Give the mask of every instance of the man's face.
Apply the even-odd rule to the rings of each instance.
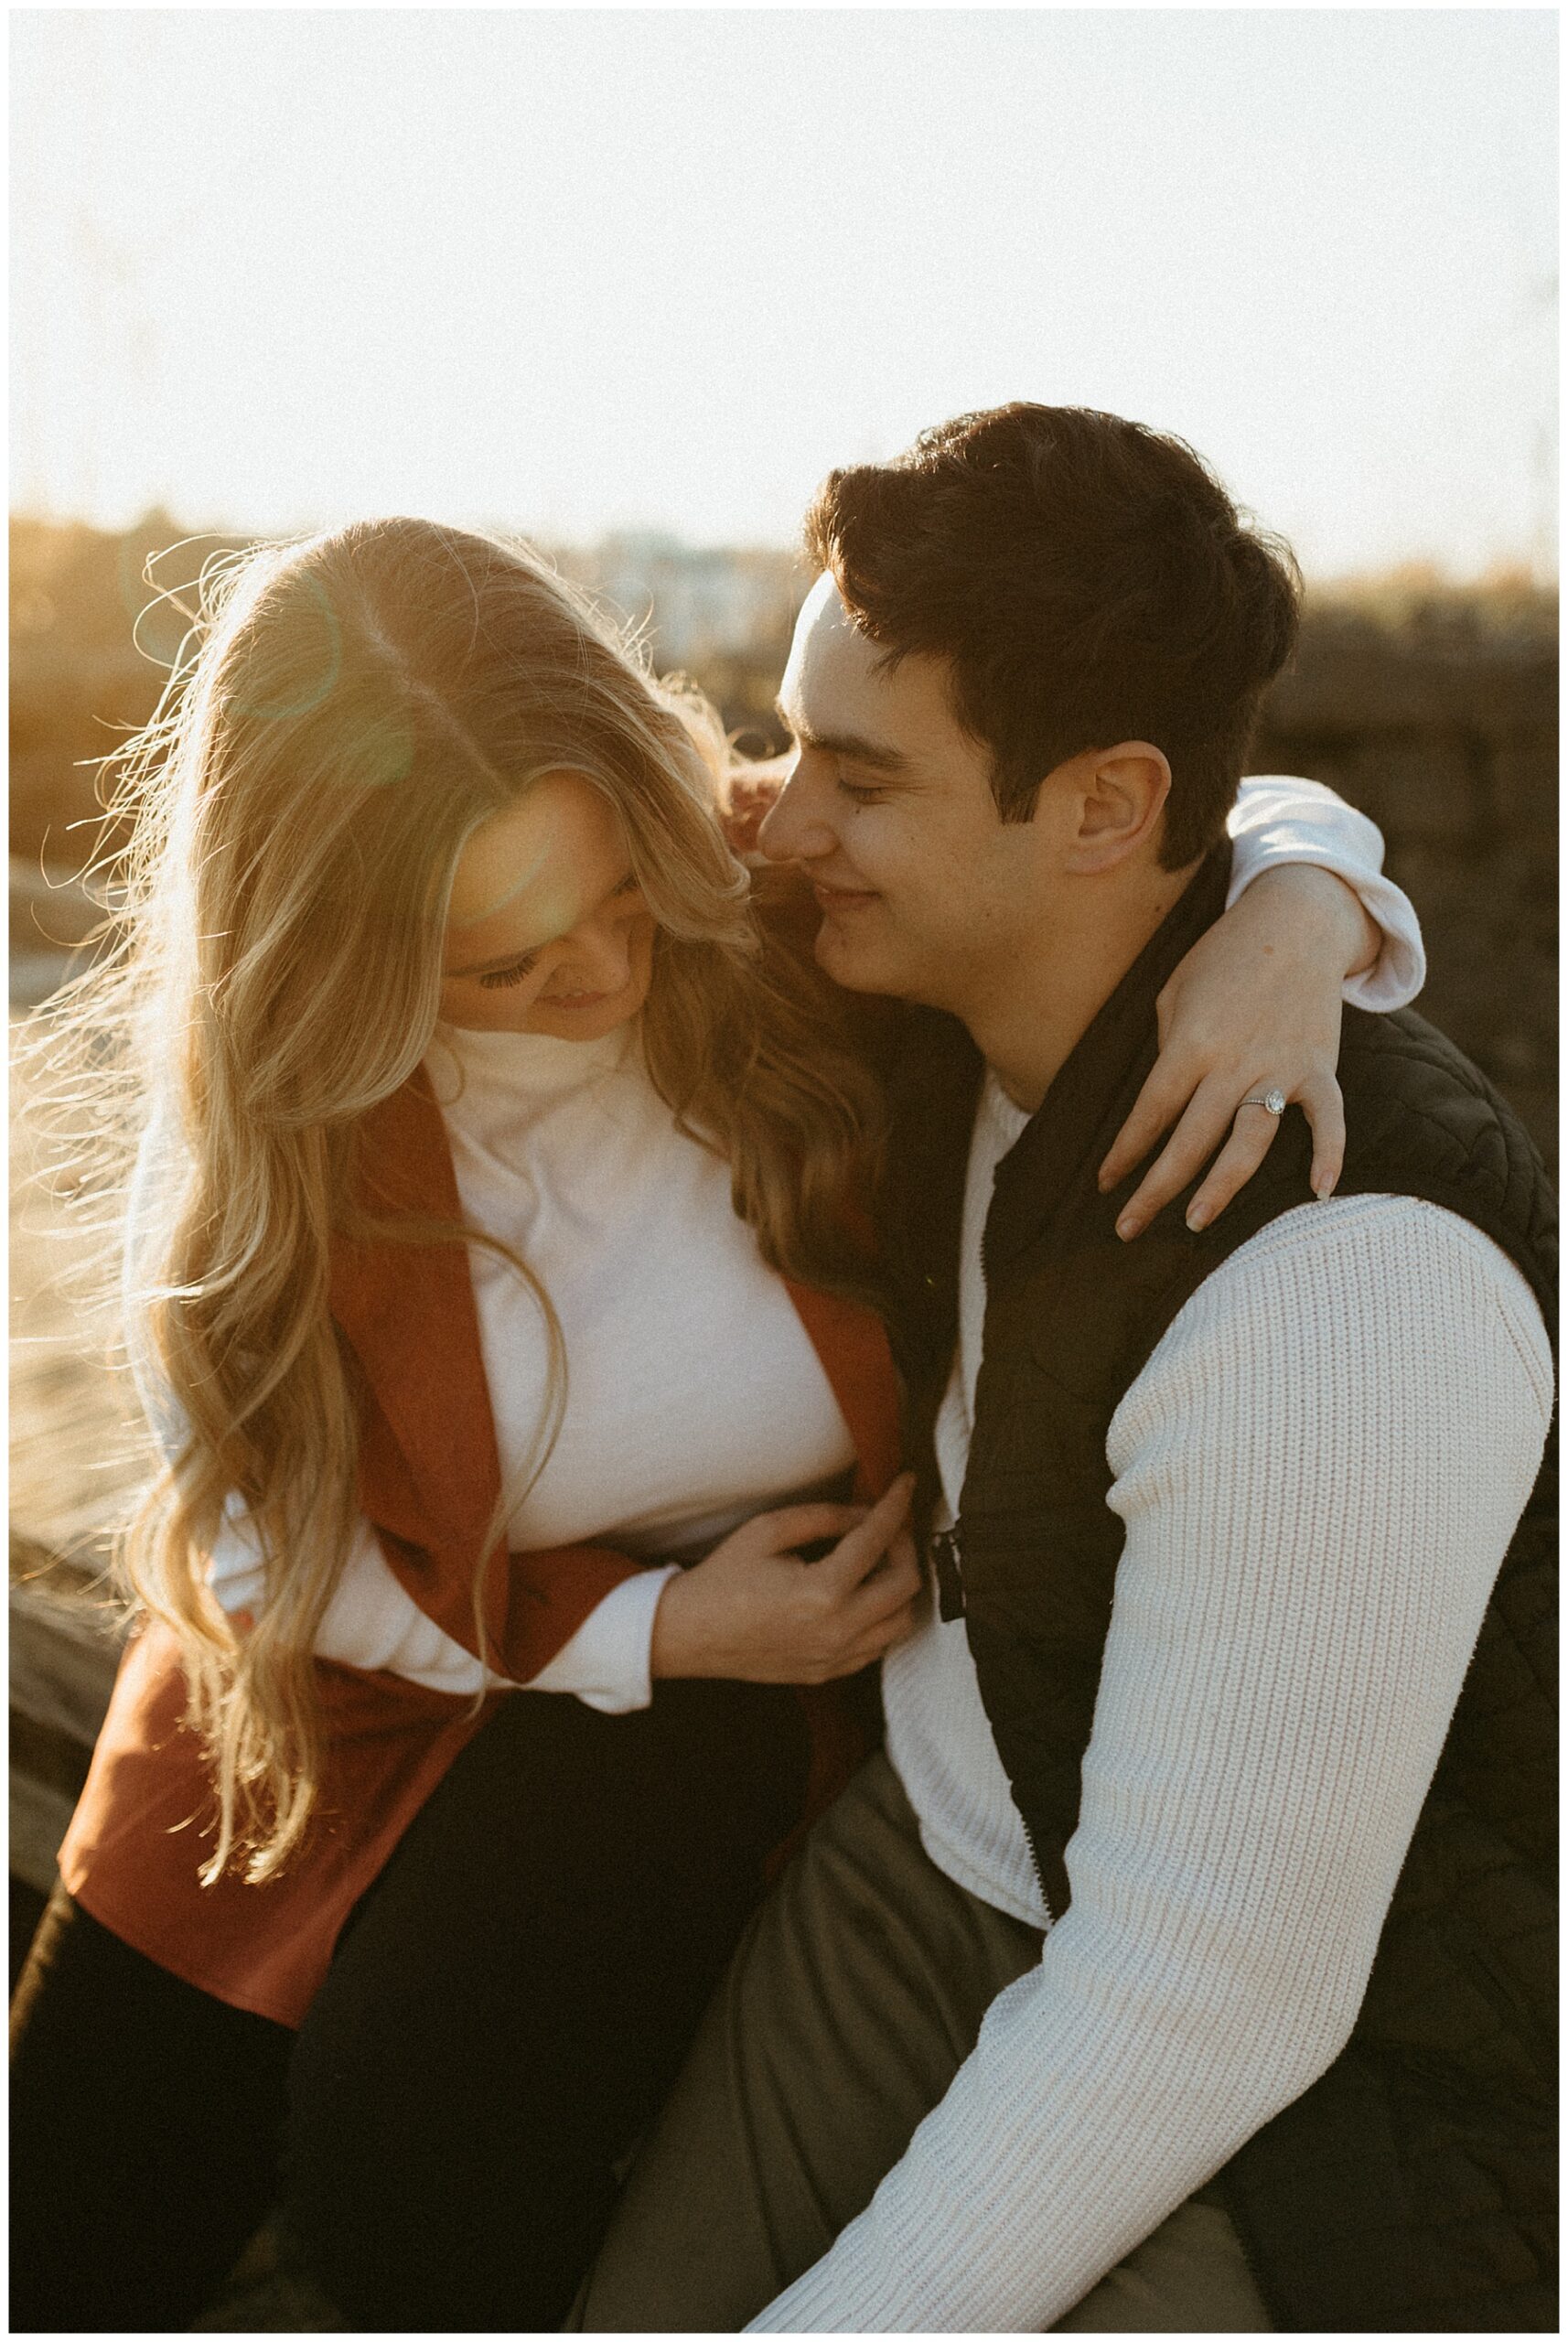
[[[991,792],[991,751],[961,729],[951,709],[948,661],[920,655],[884,669],[878,650],[852,624],[830,576],[823,575],[802,607],[778,704],[798,746],[788,786],[762,825],[759,843],[771,859],[800,861],[811,881],[823,918],[815,952],[825,971],[847,987],[916,1000],[963,1014],[999,981],[1011,954],[1038,939],[1052,893],[1048,827],[1044,800],[1035,822],[1004,825]]]

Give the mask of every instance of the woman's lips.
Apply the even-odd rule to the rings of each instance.
[[[616,990],[540,995],[536,1006],[556,1006],[572,1009],[591,1007],[620,997],[629,989],[629,985],[622,985]]]

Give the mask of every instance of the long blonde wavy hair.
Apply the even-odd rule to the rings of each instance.
[[[777,1270],[865,1299],[867,1275],[844,1209],[874,1155],[878,1101],[823,979],[757,919],[746,876],[722,833],[729,754],[714,714],[690,688],[660,682],[586,602],[525,550],[422,521],[375,521],[246,556],[207,580],[192,643],[151,726],[121,754],[111,812],[134,824],[117,868],[124,945],[111,966],[80,983],[65,1018],[103,1064],[117,1033],[145,1107],[170,1139],[167,1169],[145,1178],[126,1294],[138,1349],[166,1393],[180,1441],[123,1540],[123,1566],[138,1605],[175,1631],[214,1771],[220,1821],[207,1879],[238,1862],[252,1881],[274,1875],[301,1843],[318,1795],[322,1742],[311,1649],[346,1560],[356,1514],[357,1399],[328,1306],[331,1246],[343,1234],[493,1243],[475,1230],[371,1227],[360,1203],[357,1142],[364,1115],[415,1072],[436,1026],[446,907],[459,854],[477,827],[554,768],[584,774],[614,805],[658,933],[642,1039],[650,1076],[681,1124],[730,1164],[734,1205]],[[267,1595],[249,1630],[237,1630],[210,1595],[206,1571],[231,1491],[243,1501],[267,1563]],[[555,1372],[528,1476],[542,1468],[562,1404],[560,1335],[541,1293]],[[483,1569],[520,1490],[513,1480],[475,1563],[474,1618],[480,1626]]]

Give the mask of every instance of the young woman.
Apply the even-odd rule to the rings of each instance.
[[[424,522],[391,521],[252,557],[216,599],[195,665],[133,760],[128,953],[81,1015],[120,1017],[145,1109],[127,1265],[134,1353],[168,1462],[127,1538],[126,1571],[142,1610],[14,2016],[12,2324],[38,2331],[184,2326],[278,2194],[311,2268],[353,2326],[547,2328],[563,2315],[610,2208],[619,2166],[663,2090],[771,1861],[843,1781],[864,1744],[832,1683],[868,1666],[904,1629],[920,1580],[903,1520],[897,1403],[865,1234],[878,1133],[874,1039],[802,953],[789,891],[752,885],[727,841],[725,743],[701,704],[652,682],[552,575],[520,553]],[[1288,1089],[1303,1059],[1306,1011],[1269,1056]],[[1299,968],[1304,999],[1337,991],[1315,943]]]

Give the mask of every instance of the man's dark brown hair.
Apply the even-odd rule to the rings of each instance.
[[[832,472],[805,520],[806,551],[832,575],[854,621],[893,660],[926,653],[950,661],[955,715],[995,757],[991,786],[1004,821],[1028,820],[1043,777],[1068,757],[1126,739],[1146,739],[1164,750],[1174,774],[1160,854],[1164,867],[1182,869],[1219,841],[1241,774],[1262,691],[1290,656],[1298,619],[1300,578],[1288,547],[1246,526],[1224,489],[1185,443],[1104,412],[1020,403],[960,417],[928,431],[899,458]]]

